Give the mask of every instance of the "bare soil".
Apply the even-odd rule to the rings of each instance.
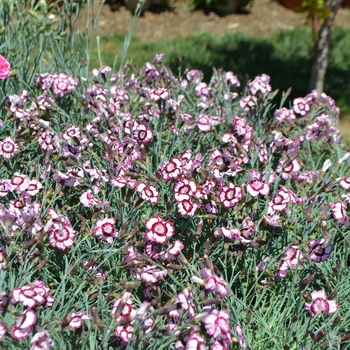
[[[240,31],[253,36],[265,36],[283,29],[290,30],[297,26],[304,26],[306,21],[305,15],[286,8],[275,0],[255,0],[250,9],[222,17],[213,12],[204,9],[186,10],[184,0],[179,0],[171,7],[166,7],[156,3],[152,4],[150,10],[146,11],[144,15],[137,20],[136,36],[141,40],[146,42],[155,40],[181,38],[203,31],[209,32],[216,36],[220,36],[227,32],[235,32]],[[100,11],[95,29],[95,34],[127,34],[132,15],[130,11],[121,3],[111,5],[107,4],[101,5],[102,0],[95,0],[93,7],[83,7],[77,24],[78,28],[84,30],[87,23],[91,23],[91,19]],[[350,29],[350,8],[341,8],[336,19],[336,24]]]

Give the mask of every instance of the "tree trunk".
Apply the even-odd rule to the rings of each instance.
[[[331,38],[331,34],[333,29],[336,15],[339,9],[341,4],[341,0],[331,0],[326,2],[326,6],[328,7],[331,12],[331,14],[324,22],[321,26],[317,34],[317,37],[314,46],[314,54],[310,80],[309,85],[310,91],[314,89],[322,93],[324,89],[324,82],[327,66],[328,60],[329,46]]]

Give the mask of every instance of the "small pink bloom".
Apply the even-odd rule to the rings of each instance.
[[[216,340],[228,341],[231,345],[231,340],[230,333],[231,335],[231,330],[230,326],[228,322],[230,317],[229,313],[225,310],[218,311],[215,309],[205,317],[204,322],[205,327],[209,335],[213,337]]]
[[[153,204],[156,204],[158,201],[159,192],[156,187],[152,185],[148,185],[145,183],[142,182],[137,185],[136,190],[137,191],[141,193],[141,198],[144,200]]]
[[[204,337],[197,333],[191,333],[187,341],[185,350],[207,350],[208,348],[206,344],[206,341]]]
[[[241,187],[230,182],[228,187],[227,185],[222,186],[221,193],[220,191],[219,197],[222,204],[227,208],[231,208],[237,205],[241,200],[243,198],[242,189]]]
[[[72,312],[68,317],[69,322],[67,326],[65,326],[65,330],[66,329],[74,328],[73,329],[81,328],[83,319],[84,320],[88,320],[91,318],[85,313],[87,312],[82,312],[76,313],[78,312]]]
[[[180,215],[184,216],[187,215],[191,217],[193,217],[196,211],[199,207],[199,206],[197,203],[193,202],[190,200],[185,199],[180,202],[178,202],[177,208]]]
[[[333,249],[332,245],[330,244],[324,239],[319,240],[313,239],[308,244],[309,249],[310,259],[315,262],[322,262],[326,261],[329,257]]]
[[[112,244],[114,238],[118,237],[119,233],[116,229],[115,226],[115,219],[113,218],[106,218],[104,219],[98,220],[95,224],[94,230],[94,234],[97,238],[110,244]]]
[[[178,178],[182,171],[182,169],[183,163],[181,159],[177,157],[172,157],[170,161],[169,162],[165,162],[161,165],[160,170],[163,179],[165,180],[169,180]]]
[[[261,178],[260,172],[259,172],[255,170],[251,170],[250,172],[249,170],[249,177],[247,186],[247,190],[249,194],[253,197],[258,197],[259,193],[264,196],[268,195],[270,191],[270,187],[268,183],[266,182],[260,181],[260,176]]]
[[[301,116],[305,116],[308,112],[310,110],[310,106],[308,101],[307,101],[302,98],[297,98],[293,100],[293,108],[294,112],[301,115]]]
[[[304,308],[305,310],[309,311],[312,317],[319,316],[320,316],[322,311],[326,312],[327,315],[334,312],[338,310],[338,302],[333,300],[328,300],[326,294],[324,290],[322,290],[316,291],[316,290],[311,293],[311,295],[313,302],[309,302],[305,303]]]
[[[7,78],[11,75],[10,67],[10,63],[1,55],[0,56],[0,79],[3,80]]]
[[[15,288],[12,292],[12,298],[14,302],[20,302],[27,307],[32,308],[38,305],[45,305],[47,298],[50,294],[49,293],[49,287],[45,285],[42,281],[38,280],[31,284],[27,284],[19,288]]]
[[[153,137],[153,133],[151,129],[144,125],[141,124],[137,126],[133,133],[133,135],[135,139],[138,143],[145,144],[149,143],[152,139]]]
[[[11,137],[7,136],[1,143],[0,141],[0,156],[7,160],[13,157],[14,155],[18,153],[19,148],[18,146]]]
[[[44,331],[36,333],[33,337],[30,342],[31,348],[30,346],[30,350],[48,350],[52,348],[54,348],[54,343],[49,333],[49,332],[44,330]]]
[[[126,343],[130,341],[131,340],[134,328],[135,327],[131,324],[126,324],[128,325],[118,326],[116,327],[115,331],[117,336],[121,338],[122,341]]]
[[[91,190],[88,190],[82,194],[79,199],[80,199],[80,203],[86,207],[99,206],[105,206],[109,204],[109,202],[105,202],[101,201],[93,194]]]
[[[237,339],[238,341],[241,348],[241,349],[245,350],[247,347],[245,341],[245,339],[242,328],[239,324],[236,325]]]
[[[178,240],[176,240],[173,244],[169,246],[166,250],[161,253],[161,257],[164,261],[166,263],[170,263],[170,262],[175,260],[181,252],[181,251],[184,247],[184,243],[182,241]]]
[[[296,269],[303,261],[305,257],[303,253],[300,251],[298,246],[294,245],[288,247],[279,263],[277,270],[276,276],[279,278],[283,278],[285,277],[287,273],[289,268],[294,269]]]
[[[210,269],[206,268],[205,268],[200,271],[201,278],[205,280],[205,288],[209,291],[221,296],[225,296],[230,294],[230,290],[225,280],[221,277],[216,276]]]
[[[349,219],[346,210],[347,206],[345,202],[338,200],[337,201],[330,203],[331,211],[332,209],[334,219],[338,220],[340,224],[341,224],[346,228],[348,228],[350,225]]]
[[[37,320],[37,317],[35,313],[32,309],[26,309],[23,314],[17,317],[16,318],[15,322],[12,326],[11,328],[11,332],[13,337],[18,340],[19,339],[27,338],[32,331],[35,324]]]
[[[164,221],[162,217],[158,215],[151,217],[147,220],[145,225],[146,225],[147,230],[145,234],[145,237],[148,242],[153,243],[160,244],[164,244],[168,239],[174,235],[175,231],[173,224],[169,221]]]
[[[178,203],[184,200],[190,200],[192,196],[194,196],[197,190],[197,185],[195,181],[191,180],[185,178],[176,182],[174,186],[175,199]]]
[[[340,187],[341,187],[346,190],[349,190],[350,188],[350,177],[345,177],[341,179],[339,183]]]

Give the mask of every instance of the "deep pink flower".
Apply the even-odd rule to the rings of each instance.
[[[200,271],[201,278],[205,279],[205,288],[209,291],[221,296],[225,296],[230,294],[230,290],[225,280],[221,277],[216,276],[210,269],[206,268],[205,268]]]
[[[173,224],[169,221],[164,221],[162,217],[158,215],[151,217],[145,223],[147,230],[145,234],[145,237],[148,242],[153,243],[159,244],[163,244],[170,238],[174,235],[175,231]]]
[[[82,312],[76,313],[78,312],[72,312],[71,314],[67,316],[67,318],[69,322],[67,326],[65,326],[65,329],[74,329],[81,328],[82,324],[82,323],[84,320],[88,320],[91,318],[85,313],[87,312]]]
[[[23,314],[17,317],[16,318],[15,322],[12,326],[11,328],[11,332],[13,337],[18,340],[19,339],[27,338],[32,331],[35,324],[37,320],[37,317],[33,309],[26,309]]]
[[[3,80],[7,78],[11,75],[10,67],[10,63],[1,55],[0,56],[0,79]]]
[[[333,249],[332,245],[328,243],[325,239],[322,238],[321,240],[317,240],[315,239],[311,240],[308,244],[309,249],[310,259],[315,262],[322,262],[326,261],[329,257]]]
[[[110,244],[112,244],[114,238],[118,237],[119,236],[119,232],[117,231],[115,227],[115,223],[116,223],[114,218],[103,218],[105,219],[98,220],[95,224],[94,230],[94,234],[97,238]]]
[[[241,200],[243,198],[242,189],[241,187],[230,182],[228,187],[227,185],[222,186],[219,196],[221,203],[227,208],[231,208],[237,205]]]
[[[30,350],[48,350],[52,348],[54,348],[54,343],[48,331],[45,330],[41,332],[37,332],[33,337],[30,342],[31,348],[30,346]]]
[[[312,317],[319,316],[320,316],[322,311],[326,312],[327,315],[334,312],[338,310],[338,302],[334,300],[328,300],[326,294],[324,290],[322,290],[316,291],[316,290],[311,293],[312,300],[314,301],[305,303],[304,308],[305,310],[309,311]]]
[[[18,153],[19,148],[18,146],[11,137],[7,136],[1,143],[0,141],[0,156],[7,160],[13,157],[14,155]]]

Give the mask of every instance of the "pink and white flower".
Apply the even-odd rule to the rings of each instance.
[[[228,186],[226,185],[222,186],[219,196],[221,203],[227,208],[232,208],[238,204],[241,200],[243,197],[242,189],[241,187],[230,182]]]
[[[16,339],[22,339],[27,338],[32,331],[34,326],[37,321],[37,317],[33,309],[26,309],[23,314],[17,317],[16,318],[15,323],[12,325],[11,330],[12,336]]]
[[[145,144],[149,143],[152,139],[153,137],[153,133],[151,129],[144,125],[141,124],[137,126],[133,133],[133,135],[135,139],[138,143]]]
[[[311,292],[312,302],[306,302],[304,306],[305,310],[309,311],[312,317],[320,316],[323,311],[328,315],[338,310],[338,302],[334,300],[328,300],[326,294],[324,290],[315,291]]]
[[[204,322],[205,327],[209,335],[213,337],[216,340],[220,340],[228,345],[232,345],[231,334],[231,329],[229,323],[230,314],[225,310],[220,310],[214,309],[205,317]]]
[[[49,232],[49,241],[50,245],[54,247],[63,251],[73,246],[76,232],[72,227],[70,222],[68,218],[63,216],[59,214],[52,208],[48,209],[48,214],[52,220],[49,220],[44,229]]]
[[[298,246],[294,245],[288,247],[279,263],[277,268],[276,277],[283,279],[287,274],[289,268],[294,269],[296,269],[303,261],[305,257],[303,253],[300,251]]]
[[[309,102],[304,99],[300,97],[293,100],[293,108],[294,112],[301,115],[301,116],[305,116],[309,111],[310,110],[310,106]]]
[[[250,172],[249,170],[249,177],[247,187],[247,191],[252,197],[256,197],[260,194],[266,197],[269,193],[270,189],[269,183],[261,181],[260,180],[260,176],[261,178],[260,172],[259,172],[255,170],[251,170]]]
[[[149,243],[164,244],[170,238],[175,234],[174,225],[169,221],[164,221],[162,217],[158,215],[151,217],[145,223],[147,230],[145,234],[145,238]]]
[[[4,159],[8,160],[18,153],[19,147],[11,137],[7,136],[1,143],[0,141],[0,157],[1,155]]]
[[[190,200],[192,196],[196,195],[197,189],[197,185],[195,181],[187,179],[184,179],[177,181],[174,186],[174,193],[175,201],[180,202],[184,200]]]
[[[31,284],[27,284],[21,287],[15,288],[12,292],[12,298],[14,302],[21,302],[25,306],[29,308],[33,308],[39,305],[45,305],[48,299],[51,300],[51,298],[54,300],[49,292],[50,288],[41,281],[37,280]]]
[[[76,329],[81,328],[83,320],[88,320],[91,318],[85,313],[87,312],[72,312],[71,314],[67,316],[67,319],[68,323],[65,327],[65,329]]]
[[[180,215],[184,216],[187,215],[191,217],[192,217],[196,214],[195,213],[199,207],[200,206],[196,203],[188,199],[187,199],[180,201],[177,205],[177,209]]]
[[[30,350],[48,350],[54,348],[54,343],[48,331],[45,330],[41,332],[37,332],[33,337],[30,342],[31,348],[30,346]]]
[[[206,290],[207,290],[221,296],[225,296],[230,294],[230,290],[225,280],[221,277],[216,276],[210,269],[206,268],[205,268],[201,270],[200,274],[202,279],[205,280],[205,286]]]
[[[143,182],[142,182],[137,185],[136,190],[137,191],[141,193],[141,198],[144,200],[153,204],[156,204],[158,201],[159,196],[159,192],[155,186],[151,184],[149,185]]]
[[[165,162],[161,165],[160,169],[161,175],[164,180],[169,180],[178,178],[182,171],[182,169],[183,163],[181,159],[177,157],[172,157],[170,161],[169,162]]]
[[[336,219],[342,225],[346,228],[348,228],[350,225],[349,217],[348,216],[346,210],[347,206],[345,202],[338,200],[329,204],[333,214],[334,219]]]
[[[98,220],[95,224],[94,230],[93,232],[94,234],[97,238],[110,244],[112,244],[114,238],[118,237],[119,236],[119,232],[117,231],[115,227],[115,223],[116,223],[114,218],[103,218],[105,219]]]

